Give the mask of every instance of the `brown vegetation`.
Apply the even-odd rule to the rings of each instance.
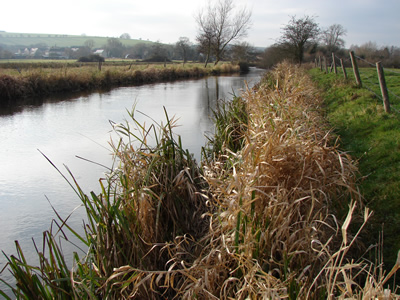
[[[20,73],[10,70],[0,72],[0,105],[12,105],[18,98],[37,97],[41,97],[52,94],[82,91],[91,91],[118,86],[125,86],[192,78],[197,78],[212,74],[228,73],[239,72],[239,66],[228,64],[224,64],[211,68],[205,68],[197,66],[189,66],[183,67],[174,65],[165,67],[151,65],[127,66],[103,66],[100,71],[97,65],[91,66],[70,68],[44,69],[31,69]]]
[[[161,265],[125,264],[115,268],[107,281],[121,297],[162,297],[218,299],[276,298],[280,297],[294,299],[376,296],[383,294],[382,277],[376,276],[374,267],[360,257],[358,234],[370,217],[369,209],[363,208],[354,182],[357,169],[349,156],[337,149],[319,112],[320,100],[308,77],[299,69],[283,63],[257,89],[249,91],[236,100],[239,108],[244,108],[248,118],[248,123],[224,127],[226,141],[219,155],[214,152],[214,159],[203,164],[203,175],[196,174],[184,167],[173,172],[170,168],[148,174],[148,164],[144,165],[143,176],[158,178],[154,183],[144,186],[130,202],[140,206],[134,210],[138,223],[143,229],[139,239],[147,245],[146,260],[156,256]],[[191,191],[181,199],[185,205],[182,209],[163,206],[171,202],[167,193],[159,193],[158,186],[165,180],[158,177],[162,174],[174,174],[172,183],[182,183],[181,191]],[[178,222],[157,223],[161,217],[160,206],[172,215],[180,212],[193,217],[192,228],[188,223],[166,239],[160,238],[165,234],[164,229]],[[228,146],[228,138],[241,139],[242,148],[234,153]],[[142,151],[129,151],[123,153],[124,166]],[[176,216],[175,220],[186,222],[186,218]],[[135,175],[142,168],[135,164]],[[359,224],[350,231],[350,224]]]

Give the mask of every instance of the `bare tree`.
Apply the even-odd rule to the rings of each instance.
[[[255,51],[254,47],[252,47],[249,43],[245,42],[243,42],[232,45],[231,50],[231,58],[233,61],[244,62],[249,62],[252,58],[253,60],[253,55]]]
[[[213,4],[209,2],[205,10],[201,10],[195,17],[197,23],[199,27],[199,32],[197,39],[201,47],[206,53],[207,56],[205,65],[207,65],[211,54],[216,57],[215,66],[222,58],[225,50],[228,44],[241,39],[246,36],[251,24],[251,12],[245,7],[236,10],[233,0],[218,0]]]
[[[93,39],[89,39],[84,42],[84,46],[88,48],[90,50],[93,48],[95,43]]]
[[[343,47],[344,47],[345,43],[345,42],[342,37],[346,35],[347,31],[342,25],[338,24],[333,24],[322,32],[322,40],[325,44],[328,51],[330,52],[334,52]]]
[[[177,51],[181,56],[183,60],[184,63],[186,63],[191,46],[191,42],[190,42],[189,38],[185,37],[180,37],[178,41],[175,46]]]
[[[306,48],[316,42],[318,38],[320,32],[319,25],[315,22],[313,17],[307,16],[298,19],[294,16],[292,16],[288,24],[283,27],[283,34],[280,40],[281,45],[283,46],[291,52],[298,63],[301,64],[304,58],[304,53]]]

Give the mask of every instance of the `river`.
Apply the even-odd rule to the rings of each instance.
[[[74,209],[80,206],[80,200],[66,181],[45,157],[45,156],[70,179],[65,166],[69,168],[85,193],[92,191],[99,191],[99,180],[108,169],[103,166],[110,167],[112,162],[109,141],[113,134],[110,121],[118,123],[129,121],[129,112],[135,107],[135,118],[147,127],[154,122],[165,122],[164,106],[170,118],[175,115],[180,126],[173,131],[182,137],[183,147],[188,149],[199,161],[201,148],[206,142],[206,134],[210,135],[213,131],[212,111],[216,106],[216,99],[231,99],[233,93],[239,95],[246,83],[251,86],[258,82],[263,74],[263,70],[253,69],[245,75],[222,76],[130,87],[115,88],[108,92],[96,93],[64,99],[51,98],[36,106],[25,106],[12,111],[0,112],[0,229],[0,249],[9,255],[15,253],[14,240],[18,240],[28,261],[34,261],[36,257],[33,245],[32,237],[39,245],[42,239],[42,232],[49,229],[56,216],[51,206],[64,218],[74,211],[68,223],[75,228],[81,228],[85,213],[83,208]],[[0,255],[0,270],[4,268],[6,261],[5,257]],[[9,281],[11,277],[7,270],[0,275],[5,280]],[[66,244],[64,251],[68,252],[72,246]],[[0,282],[0,289],[4,289],[4,285]]]

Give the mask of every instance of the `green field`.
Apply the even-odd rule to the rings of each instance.
[[[387,267],[395,263],[397,252],[400,248],[400,242],[398,238],[398,229],[400,225],[399,195],[400,191],[400,111],[400,73],[398,69],[385,69],[385,76],[388,87],[392,113],[385,113],[382,101],[375,68],[361,68],[360,72],[363,88],[357,87],[351,69],[347,70],[349,78],[346,82],[341,74],[325,74],[316,69],[310,71],[313,78],[323,91],[322,96],[325,101],[327,118],[339,137],[338,142],[343,150],[347,152],[358,162],[359,174],[359,186],[364,198],[364,203],[374,211],[369,238],[372,245],[376,241],[382,229],[384,234],[383,253]]]
[[[400,109],[400,69],[395,69],[385,68],[384,71],[385,79],[389,95],[389,99],[392,107],[396,109]],[[371,92],[375,95],[377,99],[381,100],[382,96],[381,92],[376,68],[360,68],[359,71],[362,83],[362,86]],[[350,80],[355,81],[353,72],[351,68],[346,70]]]
[[[8,46],[13,47],[27,47],[36,45],[41,44],[45,44],[50,47],[54,46],[61,47],[75,47],[84,46],[84,43],[88,40],[92,40],[94,43],[94,48],[102,47],[107,44],[107,40],[112,37],[104,37],[94,36],[53,34],[22,33],[0,32],[0,45]],[[151,43],[150,41],[146,41],[137,39],[119,39],[123,44],[125,46],[132,46],[138,43]]]

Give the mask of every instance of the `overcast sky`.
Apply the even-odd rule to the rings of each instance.
[[[1,7],[0,30],[10,32],[33,33],[42,33],[104,36],[111,37],[118,37],[123,33],[129,33],[132,38],[138,38],[165,43],[173,43],[183,36],[187,37],[194,42],[197,30],[194,14],[207,5],[207,0],[98,0],[94,1],[82,0],[57,1],[51,0],[17,0],[15,1],[2,1]],[[315,17],[316,21],[322,29],[336,23],[341,25],[347,30],[346,47],[356,44],[360,45],[369,41],[375,42],[380,46],[400,46],[400,0],[234,0],[237,7],[245,5],[252,11],[252,27],[246,39],[251,45],[264,47],[273,44],[281,34],[281,29],[289,20],[292,15],[299,17],[306,15]]]

